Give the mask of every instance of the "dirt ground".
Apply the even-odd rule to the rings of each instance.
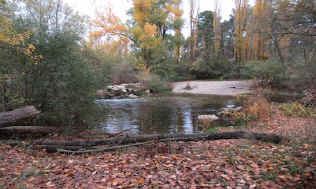
[[[245,80],[243,81],[194,81],[176,82],[172,84],[173,89],[173,93],[182,94],[180,93],[195,94],[200,94],[221,95],[235,95],[251,93],[254,91],[251,88],[253,81],[249,80]]]

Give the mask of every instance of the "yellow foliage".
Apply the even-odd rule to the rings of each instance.
[[[38,64],[43,57],[40,55],[34,55],[35,50],[36,52],[36,47],[32,44],[30,44],[24,41],[31,38],[31,31],[25,31],[27,32],[17,34],[12,27],[12,24],[10,20],[9,16],[11,13],[6,6],[6,0],[1,0],[0,2],[1,6],[0,13],[0,41],[5,43],[13,47],[18,47],[25,55],[33,60],[33,63]]]
[[[133,2],[134,12],[134,18],[138,24],[142,27],[146,24],[147,20],[151,14],[151,11],[153,7],[153,2],[154,4],[155,0],[136,0]]]
[[[267,38],[267,33],[269,33],[269,22],[266,20],[270,18],[269,17],[271,13],[271,8],[272,4],[267,0],[256,0],[255,5],[253,9],[253,18],[254,16],[252,23],[249,24],[251,34],[252,34],[251,48],[252,49],[251,58],[257,60],[264,59],[268,56],[265,48],[267,43],[269,40],[268,36]]]
[[[234,55],[237,62],[238,63],[240,63],[247,59],[249,55],[249,46],[248,41],[249,35],[247,26],[248,20],[248,1],[250,0],[235,0],[236,9],[235,22],[235,42]]]

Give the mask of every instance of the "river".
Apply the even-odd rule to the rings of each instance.
[[[234,107],[237,103],[236,98],[229,96],[163,96],[159,97],[150,97],[135,99],[108,99],[98,100],[99,103],[105,106],[109,109],[107,116],[107,121],[98,127],[108,133],[118,133],[124,131],[128,131],[128,133],[139,134],[152,134],[183,133],[188,134],[200,132],[200,129],[197,124],[197,119],[198,115],[213,114],[220,109],[226,107]]]

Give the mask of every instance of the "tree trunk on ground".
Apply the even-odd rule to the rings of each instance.
[[[27,106],[7,112],[0,112],[0,128],[8,126],[8,124],[14,123],[18,121],[26,119],[31,118],[39,114],[40,112],[33,106]]]
[[[10,127],[0,128],[0,137],[1,135],[8,136],[18,136],[29,135],[33,135],[40,136],[49,134],[57,130],[55,129],[57,128],[49,127],[31,126],[14,126]]]
[[[182,141],[186,142],[193,141],[205,141],[209,140],[232,139],[250,139],[262,141],[266,142],[279,143],[283,140],[283,137],[277,135],[271,134],[255,133],[251,132],[239,131],[234,132],[213,133],[203,134],[176,134],[154,135],[132,136],[123,136],[105,140],[93,141],[83,141],[63,142],[59,142],[49,141],[45,142],[41,141],[35,142],[34,145],[36,145],[40,148],[46,149],[50,152],[58,152],[78,153],[107,151],[111,151],[122,148],[122,145],[126,145],[125,147],[138,145],[144,143],[151,141],[161,142],[172,141]],[[103,145],[109,145],[101,149],[96,147]],[[75,151],[70,151],[75,149],[79,149]],[[93,150],[86,150],[91,148]],[[80,150],[80,146],[82,150]]]

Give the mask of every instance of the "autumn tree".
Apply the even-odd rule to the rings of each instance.
[[[1,0],[0,3],[0,26],[1,24],[0,33],[0,42],[8,42],[8,35],[10,32],[10,23],[8,19],[9,12],[7,2],[6,0]]]
[[[183,13],[180,7],[181,1],[179,0],[133,0],[133,6],[130,12],[131,17],[130,24],[124,23],[116,16],[110,8],[106,9],[104,16],[99,14],[93,22],[94,31],[90,33],[90,39],[94,40],[95,42],[101,39],[103,44],[105,40],[109,47],[122,50],[123,48],[125,52],[133,50],[134,55],[136,55],[138,60],[136,64],[140,67],[146,67],[148,68],[161,62],[168,56],[173,56],[178,63],[180,59],[180,51],[183,41],[181,30],[183,23],[181,17]]]
[[[268,56],[267,47],[266,47],[269,41],[269,37],[268,35],[270,31],[270,27],[269,22],[267,22],[271,16],[272,12],[271,8],[272,4],[271,4],[270,0],[256,0],[255,5],[253,8],[253,13],[252,15],[253,19],[251,23],[251,29],[250,34],[252,35],[251,48],[251,59],[260,60],[266,59]]]
[[[108,6],[103,14],[99,12],[97,17],[91,22],[92,30],[89,35],[90,41],[90,45],[97,49],[101,49],[108,55],[127,55],[129,50],[128,48],[132,38],[128,32],[127,26],[121,21],[119,17],[114,14],[112,8]]]
[[[179,6],[181,2],[180,0],[135,0],[133,3],[133,17],[135,24],[131,29],[135,42],[136,52],[138,55],[140,63],[148,67],[157,65],[162,62],[167,58],[168,54],[165,50],[172,48],[169,50],[175,49],[176,59],[179,59],[179,49],[181,45],[182,41],[182,37],[181,30],[183,23],[181,19],[182,11]],[[170,33],[172,30],[175,34]],[[170,54],[173,56],[175,54]]]
[[[248,40],[249,34],[247,30],[248,16],[248,0],[235,0],[236,11],[234,25],[235,23],[235,50],[234,54],[236,63],[240,63],[246,61],[248,56],[249,50]]]

